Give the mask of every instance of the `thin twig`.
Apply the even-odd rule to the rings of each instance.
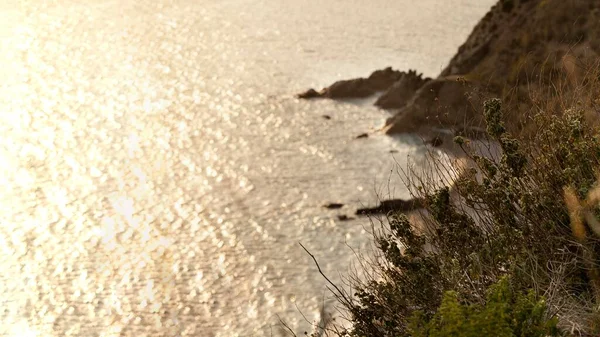
[[[299,244],[304,250],[313,260],[318,269],[319,272],[330,285],[335,288],[335,289],[338,293],[339,297],[340,296],[349,303],[350,302],[347,297],[345,293],[325,275],[320,266],[316,258],[303,244],[299,242]]]

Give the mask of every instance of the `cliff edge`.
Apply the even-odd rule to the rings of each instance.
[[[523,110],[559,95],[567,96],[569,92],[589,79],[589,69],[596,69],[600,53],[600,0],[499,0],[480,21],[440,75],[434,79],[424,78],[415,71],[401,72],[388,68],[374,72],[370,77],[336,82],[331,86],[320,91],[310,90],[298,96],[302,98],[315,98],[320,97],[336,99],[367,97],[378,92],[382,93],[375,105],[396,113],[386,121],[384,129],[387,134],[414,132],[433,126],[462,129],[466,127],[478,126],[482,123],[480,110],[484,99],[491,97],[503,97],[510,119],[517,121]]]

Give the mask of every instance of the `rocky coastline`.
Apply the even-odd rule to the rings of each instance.
[[[454,131],[476,129],[482,126],[481,109],[483,100],[492,97],[502,98],[515,123],[508,126],[516,130],[520,127],[518,122],[526,112],[522,108],[530,106],[542,97],[557,95],[552,89],[559,87],[562,95],[577,87],[585,79],[586,69],[594,67],[600,53],[600,2],[592,0],[499,0],[480,21],[440,75],[434,79],[424,77],[415,70],[403,71],[395,70],[390,67],[375,71],[368,77],[339,81],[319,91],[310,89],[297,96],[303,99],[325,98],[339,100],[368,97],[380,93],[375,105],[394,114],[387,120],[382,130],[385,134],[413,133],[430,135],[430,128],[446,128]],[[577,24],[559,24],[573,21]]]
[[[392,113],[380,130],[387,135],[406,133],[418,134],[433,146],[441,146],[443,151],[459,156],[451,140],[456,135],[474,139],[485,136],[482,111],[484,100],[494,97],[502,98],[509,132],[523,132],[526,118],[541,109],[540,102],[544,103],[543,109],[559,111],[571,97],[575,97],[582,106],[588,107],[593,106],[594,94],[584,95],[576,90],[587,81],[594,80],[587,77],[588,69],[597,69],[600,52],[600,0],[499,0],[479,22],[443,71],[435,78],[427,78],[415,70],[403,71],[395,70],[390,67],[375,71],[369,77],[338,81],[320,91],[310,89],[297,96],[302,99],[312,99],[321,98],[339,100],[365,98],[380,94],[374,105]],[[359,210],[358,215],[385,213],[389,211],[409,211],[419,206],[420,200],[383,200],[379,206]],[[440,137],[439,129],[447,131]]]

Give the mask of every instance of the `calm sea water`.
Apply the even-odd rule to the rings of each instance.
[[[364,250],[369,241],[367,219],[339,222],[337,214],[351,214],[358,205],[374,203],[377,195],[408,196],[396,175],[389,173],[396,163],[405,164],[408,155],[418,164],[425,152],[418,139],[377,136],[355,141],[355,135],[380,127],[388,114],[369,105],[322,101],[298,101],[292,95],[309,87],[321,87],[338,79],[369,75],[372,70],[388,66],[406,70],[413,67],[432,77],[438,73],[494,0],[369,0],[100,0],[74,1],[10,0],[0,5],[0,316],[0,336],[279,336],[278,316],[299,333],[309,329],[300,312],[309,320],[318,319],[319,307],[334,308],[323,281],[299,241],[312,251],[334,281],[347,272],[353,260],[351,249]],[[320,206],[327,201],[346,202],[347,208],[330,212]]]

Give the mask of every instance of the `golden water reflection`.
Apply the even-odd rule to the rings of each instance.
[[[352,0],[304,1],[76,0],[11,0],[0,2],[0,336],[246,336],[270,334],[279,314],[302,332],[310,327],[298,315],[297,306],[309,317],[318,317],[320,304],[333,302],[325,297],[324,282],[296,243],[300,241],[319,254],[324,269],[336,276],[353,260],[345,245],[364,247],[366,234],[361,222],[338,222],[335,213],[322,210],[321,203],[343,198],[350,206],[372,200],[373,180],[387,181],[392,149],[405,156],[420,150],[415,143],[372,137],[366,142],[352,142],[353,136],[379,124],[388,115],[376,109],[330,102],[299,102],[291,96],[297,91],[393,64],[406,68],[408,64],[433,74],[451,54],[487,6],[480,0],[457,0],[472,21],[448,19],[446,13],[456,5],[424,0],[421,8],[405,5],[412,1],[377,0],[375,6]],[[449,30],[448,36],[402,35],[415,23],[428,22],[431,31]],[[334,116],[332,124],[324,124],[321,114]]]

